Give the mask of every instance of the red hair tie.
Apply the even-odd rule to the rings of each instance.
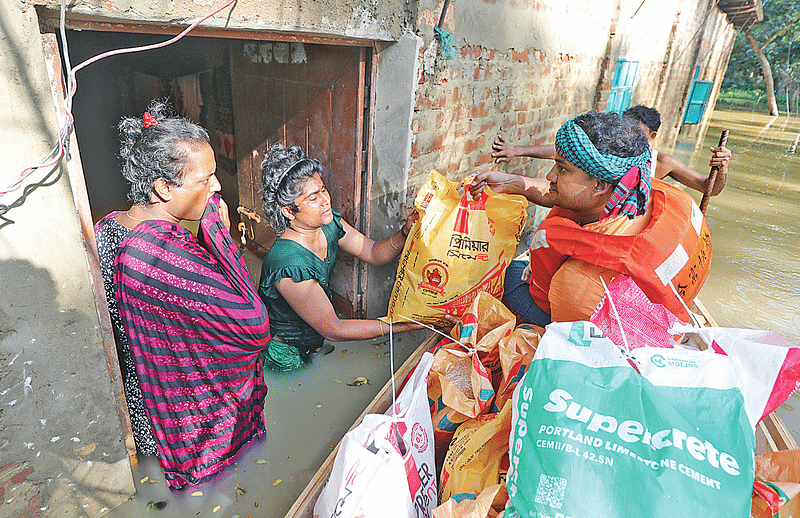
[[[158,122],[154,116],[153,116],[148,112],[144,112],[143,119],[143,128],[147,128],[154,127],[158,125]]]

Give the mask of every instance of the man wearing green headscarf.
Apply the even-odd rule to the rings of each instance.
[[[568,121],[556,132],[554,165],[545,178],[532,178],[491,171],[478,172],[469,188],[474,197],[486,186],[499,193],[520,194],[535,204],[553,208],[537,230],[530,248],[530,262],[513,261],[507,271],[503,301],[527,322],[542,326],[552,321],[587,320],[603,296],[601,277],[607,282],[621,273],[631,276],[651,301],[664,305],[679,317],[688,317],[685,304],[689,304],[704,281],[710,264],[710,238],[699,210],[688,195],[656,179],[651,186],[649,142],[636,123],[615,113],[589,112]],[[688,268],[694,277],[691,283],[684,282]],[[653,210],[653,197],[657,200],[657,210]],[[668,206],[666,200],[677,203],[675,207]]]

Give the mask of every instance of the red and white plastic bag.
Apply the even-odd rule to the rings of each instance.
[[[425,353],[393,405],[385,415],[367,414],[360,425],[346,434],[335,459],[330,476],[314,507],[314,517],[326,518],[333,516],[340,518],[406,518],[429,517],[437,504],[437,486],[434,461],[433,431],[427,396],[427,376],[434,358],[430,353]]]

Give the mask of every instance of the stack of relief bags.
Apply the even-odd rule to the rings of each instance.
[[[428,386],[438,458],[441,464],[440,505],[433,512],[434,518],[558,515],[596,517],[623,515],[641,517],[697,516],[792,516],[800,481],[797,449],[754,458],[755,424],[783,403],[800,385],[800,349],[774,333],[739,329],[700,328],[682,324],[662,307],[650,303],[631,279],[621,276],[608,285],[614,308],[606,297],[589,322],[552,323],[541,343],[533,328],[514,327],[510,313],[492,297],[482,295],[452,332],[453,341],[444,339],[436,348]],[[689,333],[693,340],[684,346],[673,342],[673,333]],[[756,496],[749,502],[755,477]],[[509,443],[515,446],[509,463]]]
[[[543,328],[524,324],[518,325],[514,314],[499,301],[487,293],[481,291],[451,333],[452,339],[444,338],[433,347],[434,360],[428,379],[428,395],[432,414],[437,468],[440,474],[440,505],[432,516],[439,518],[462,516],[479,509],[477,516],[493,517],[505,507],[507,496],[504,486],[508,465],[509,436],[511,431],[511,399],[515,388],[526,372],[534,356]]]

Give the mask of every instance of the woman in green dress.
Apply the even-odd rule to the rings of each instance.
[[[268,307],[272,340],[265,354],[265,365],[274,370],[294,370],[309,360],[310,355],[322,347],[324,339],[342,341],[374,338],[388,334],[390,325],[379,320],[340,319],[333,308],[329,280],[335,265],[339,248],[372,265],[384,265],[397,258],[401,253],[405,240],[417,216],[415,211],[400,230],[389,238],[381,241],[369,239],[341,218],[340,214],[332,210],[330,196],[320,176],[322,167],[319,161],[308,157],[302,147],[276,144],[266,154],[261,166],[263,207],[272,228],[279,237],[268,252],[263,262],[258,292]],[[422,328],[416,324],[406,322],[392,325],[394,333]]]

